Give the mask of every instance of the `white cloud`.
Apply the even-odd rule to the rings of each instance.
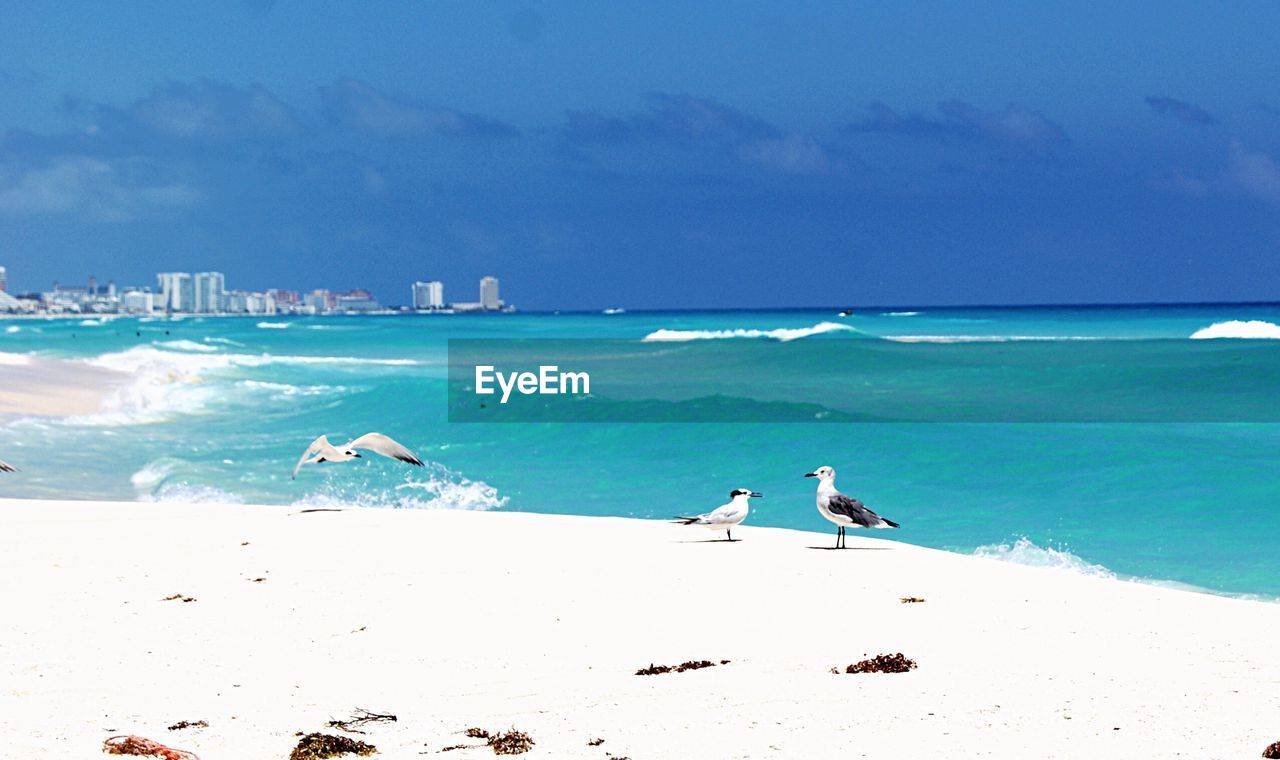
[[[1274,203],[1280,203],[1280,165],[1269,155],[1260,151],[1251,151],[1238,142],[1233,142],[1230,149],[1227,174],[1228,181],[1238,189],[1256,198]]]
[[[762,165],[785,173],[809,175],[822,174],[832,171],[832,164],[822,146],[812,139],[801,135],[789,135],[781,138],[761,140],[744,145],[739,152],[741,158],[745,161]]]
[[[61,156],[51,159],[47,165],[16,171],[0,172],[0,213],[18,216],[39,215],[72,215],[95,221],[128,221],[161,209],[188,207],[201,201],[201,193],[183,183],[146,181],[140,176],[152,173],[141,158],[114,162],[85,156]]]

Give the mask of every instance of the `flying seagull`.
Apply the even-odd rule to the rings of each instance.
[[[823,517],[838,526],[836,549],[845,548],[845,527],[874,528],[897,528],[900,524],[881,517],[867,507],[860,501],[839,492],[834,486],[835,470],[829,466],[822,466],[804,476],[819,478],[816,495],[816,505]]]
[[[747,516],[749,511],[749,499],[762,497],[762,493],[740,488],[730,492],[730,502],[719,507],[711,512],[692,517],[676,517],[675,521],[683,525],[700,525],[714,531],[726,531],[726,540],[732,541],[731,534],[732,527],[741,524]]]
[[[15,472],[16,468],[13,467],[4,461],[0,460],[0,472]]]
[[[363,456],[355,450],[362,449],[418,466],[424,466],[422,461],[408,449],[393,439],[380,433],[370,432],[339,447],[333,446],[323,434],[310,445],[299,460],[291,477],[296,479],[296,475],[305,464],[314,464],[326,462],[345,462]]]

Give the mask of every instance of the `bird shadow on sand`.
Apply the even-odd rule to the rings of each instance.
[[[723,544],[738,543],[742,541],[742,539],[733,539],[729,540],[723,539],[704,539],[700,540],[685,540],[679,541],[676,543],[687,544]]]
[[[806,549],[828,551],[888,551],[893,549],[887,547],[841,547],[839,548],[831,546],[808,546]]]

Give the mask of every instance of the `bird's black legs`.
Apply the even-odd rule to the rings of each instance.
[[[837,526],[837,539],[835,548],[840,550],[841,546],[841,539],[843,532],[842,526]]]
[[[728,541],[732,542],[731,531],[731,529],[727,529],[726,532]]]

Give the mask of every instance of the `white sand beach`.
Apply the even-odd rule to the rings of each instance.
[[[0,757],[94,758],[111,734],[137,734],[197,753],[203,760],[287,758],[300,732],[320,731],[359,707],[398,716],[358,736],[388,758],[493,756],[492,750],[461,734],[468,727],[524,730],[537,742],[529,758],[1016,758],[1254,758],[1280,736],[1280,606],[1025,567],[851,535],[849,551],[829,551],[833,536],[742,525],[735,543],[705,542],[706,533],[659,522],[487,512],[364,510],[303,513],[282,507],[0,500],[0,571],[4,603],[0,637]],[[831,674],[830,668],[897,651],[917,661],[918,669],[904,674]],[[638,667],[703,659],[730,663],[689,672],[637,677]],[[209,727],[169,732],[167,725],[204,720]],[[478,747],[439,753],[452,744]]]

